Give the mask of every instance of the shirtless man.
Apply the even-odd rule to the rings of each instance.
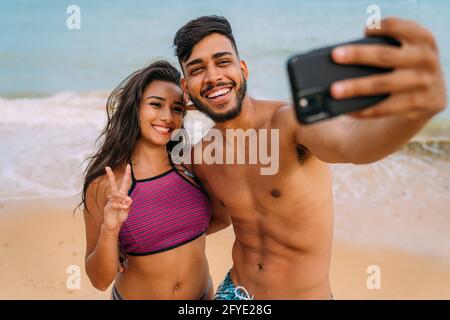
[[[225,227],[231,218],[236,238],[232,250],[233,268],[219,288],[216,299],[254,298],[259,299],[328,299],[332,297],[329,276],[333,229],[332,179],[328,163],[344,163],[365,164],[379,160],[396,151],[418,132],[432,117],[446,107],[445,86],[435,41],[430,32],[414,22],[391,18],[382,21],[381,29],[365,30],[368,36],[391,36],[402,43],[402,47],[394,48],[372,45],[350,46],[332,51],[332,57],[337,63],[362,64],[394,68],[393,72],[333,84],[331,91],[335,98],[390,93],[390,97],[375,106],[359,112],[304,127],[296,121],[293,106],[280,102],[256,100],[246,94],[246,84],[249,74],[246,63],[240,59],[229,23],[224,17],[208,16],[190,21],[177,32],[174,39],[175,49],[184,74],[183,87],[197,108],[216,122],[215,128],[223,132],[227,129],[279,129],[279,169],[275,175],[261,175],[260,170],[261,164],[216,164],[193,163],[193,171],[202,182],[211,199],[215,219],[222,219]],[[202,145],[211,143],[203,140]]]

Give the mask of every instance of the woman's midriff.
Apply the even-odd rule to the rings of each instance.
[[[207,288],[209,280],[209,270],[207,260],[205,254],[205,234],[197,239],[184,245],[164,252],[143,256],[128,256],[128,262],[123,273],[118,273],[115,283],[117,289],[121,296],[125,299],[196,299],[200,298]]]

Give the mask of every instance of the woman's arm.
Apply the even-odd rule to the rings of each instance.
[[[103,291],[107,289],[116,276],[119,266],[118,237],[122,223],[126,220],[131,201],[123,190],[128,190],[129,186],[127,182],[127,172],[121,184],[122,189],[118,189],[115,180],[112,182],[110,175],[114,178],[112,171],[108,172],[109,186],[107,185],[107,180],[103,177],[89,186],[86,195],[86,205],[88,210],[84,210],[85,223],[86,227],[86,255],[85,264],[86,272],[91,282],[95,288]]]

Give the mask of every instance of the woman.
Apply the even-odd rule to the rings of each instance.
[[[173,131],[181,127],[183,118],[186,112],[180,87],[180,73],[166,61],[158,61],[134,73],[113,91],[107,102],[108,122],[101,136],[103,142],[98,151],[91,159],[86,171],[83,192],[84,213],[86,228],[86,271],[92,283],[97,289],[106,290],[114,279],[112,299],[212,299],[213,291],[205,250],[205,235],[211,212],[207,196],[187,172],[173,165],[169,154],[168,145]],[[127,255],[126,272],[118,272],[120,253]]]

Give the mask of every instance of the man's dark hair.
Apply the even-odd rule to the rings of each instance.
[[[226,18],[221,16],[212,15],[210,16],[203,16],[190,21],[178,30],[174,38],[173,44],[175,48],[175,54],[178,58],[181,65],[181,61],[186,61],[190,56],[195,45],[207,36],[213,33],[218,33],[225,36],[231,41],[232,45],[238,55],[237,47],[232,32],[231,26]]]

